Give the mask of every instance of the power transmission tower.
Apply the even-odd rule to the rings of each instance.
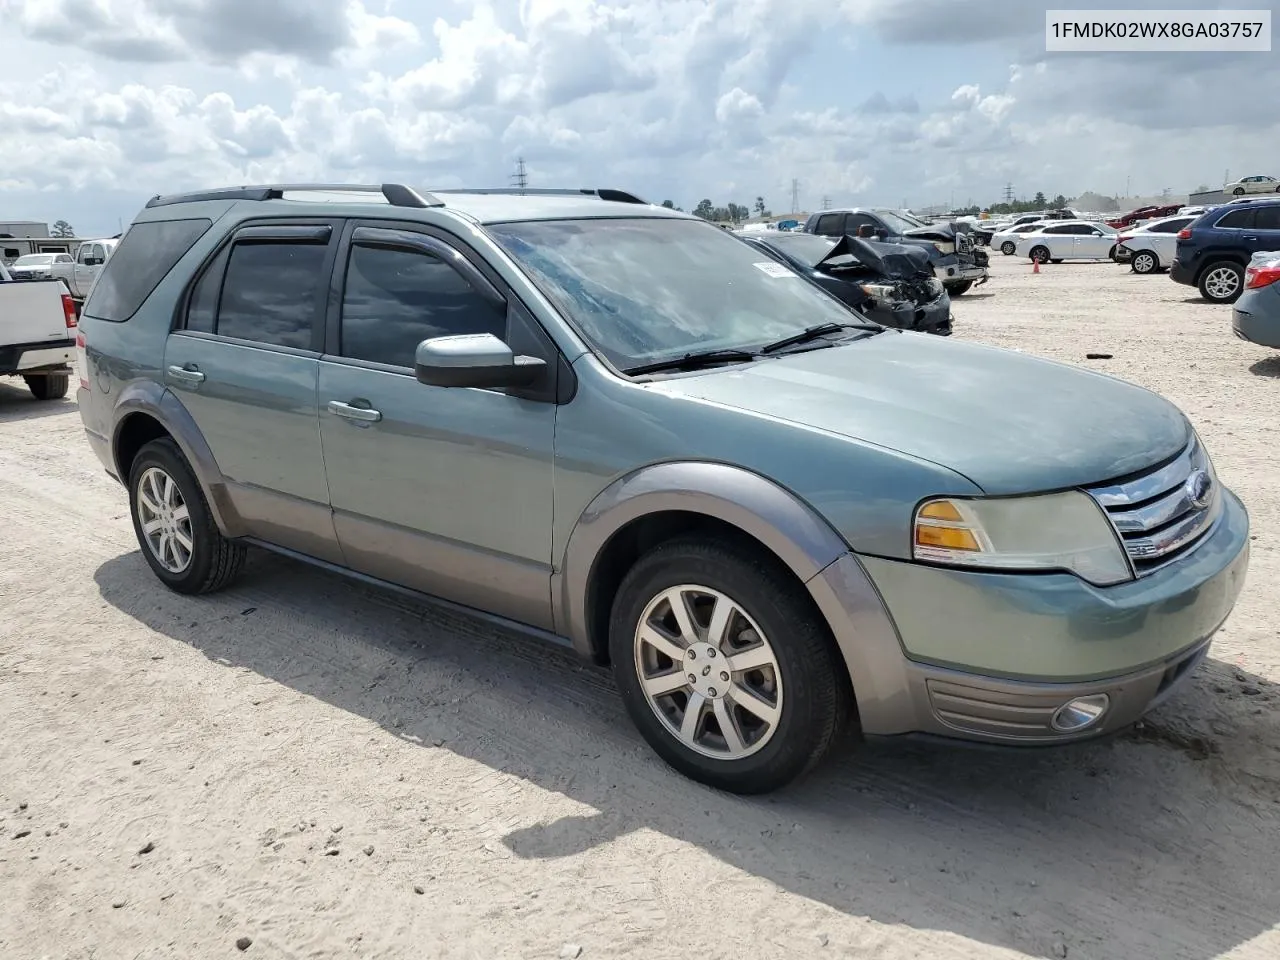
[[[823,196],[822,201],[822,209],[826,210],[830,209],[830,200],[828,196]]]
[[[792,178],[791,183],[791,205],[790,212],[794,214],[799,212],[798,191],[799,193],[799,182],[797,178]]]
[[[511,180],[522,192],[527,188],[527,177],[525,163],[522,157],[518,157],[516,173],[512,175]]]
[[[1004,192],[1004,200],[1006,204],[1012,204],[1014,200],[1014,190],[1011,182],[1006,185]]]

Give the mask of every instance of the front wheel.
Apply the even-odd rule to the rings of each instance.
[[[1008,256],[1014,255],[1016,251],[1016,244],[1011,241],[1003,241],[1000,248],[1003,255]]]
[[[24,376],[24,381],[32,394],[37,400],[53,400],[65,397],[69,390],[69,374],[65,372],[60,373],[36,374]]]
[[[1133,272],[1139,274],[1149,274],[1155,272],[1159,266],[1158,256],[1152,251],[1141,250],[1133,254],[1131,264]]]
[[[973,285],[974,280],[963,280],[948,284],[943,285],[951,297],[959,297],[966,293]]]
[[[1238,187],[1233,190],[1233,195],[1238,197],[1244,195],[1245,191],[1242,187]]]
[[[1240,297],[1243,285],[1244,270],[1239,264],[1229,261],[1222,261],[1211,265],[1204,270],[1198,283],[1198,288],[1202,296],[1211,302],[1223,304],[1232,303]]]
[[[1043,264],[1050,259],[1050,252],[1046,246],[1037,246],[1030,249],[1029,256],[1032,261],[1037,261]]]
[[[128,475],[133,526],[145,560],[159,579],[176,592],[188,594],[208,593],[226,587],[239,573],[246,555],[245,546],[223,536],[214,521],[201,487],[180,449],[173,440],[166,437],[145,444],[135,457]]]
[[[660,545],[642,557],[625,576],[613,605],[609,639],[614,673],[629,715],[650,746],[673,768],[696,781],[737,794],[756,794],[778,789],[810,770],[829,751],[851,715],[852,698],[847,676],[828,630],[802,588],[780,563],[717,539],[681,538]]]

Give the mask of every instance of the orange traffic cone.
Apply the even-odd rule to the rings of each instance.
[[[1037,258],[1033,258],[1033,274],[1040,274],[1040,260]]]

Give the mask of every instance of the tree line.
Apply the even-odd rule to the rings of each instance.
[[[692,211],[694,215],[713,222],[739,222],[749,219],[753,214],[758,217],[768,217],[772,215],[762,196],[757,197],[751,209],[744,205],[731,202],[724,206],[715,206],[710,199],[703,198]],[[683,211],[670,200],[663,200],[662,207]]]

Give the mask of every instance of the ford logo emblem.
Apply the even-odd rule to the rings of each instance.
[[[1204,509],[1211,503],[1213,492],[1213,481],[1207,472],[1203,470],[1197,470],[1190,475],[1184,486],[1184,492],[1189,503],[1199,509]]]

